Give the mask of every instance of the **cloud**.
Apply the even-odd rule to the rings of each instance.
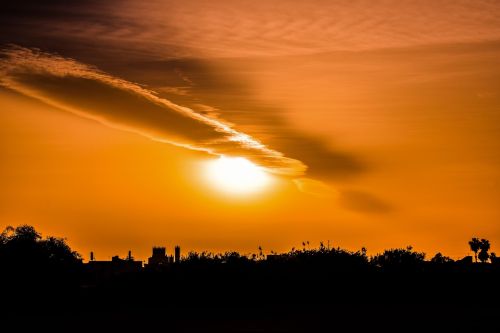
[[[355,211],[366,213],[373,213],[377,214],[386,213],[392,210],[391,206],[382,200],[378,198],[373,195],[366,192],[354,190],[346,190],[342,191],[339,199],[340,204],[345,208]]]
[[[356,176],[366,171],[369,167],[363,159],[332,144],[331,139],[327,139],[303,132],[295,125],[289,122],[286,109],[269,102],[262,102],[256,95],[255,90],[241,72],[251,69],[254,59],[225,59],[222,64],[216,61],[201,61],[197,59],[174,59],[176,60],[140,62],[136,64],[135,69],[117,68],[119,72],[125,73],[136,81],[145,82],[153,86],[163,86],[175,70],[179,69],[188,75],[195,83],[191,91],[192,99],[185,98],[184,104],[191,105],[205,115],[229,122],[236,128],[252,136],[260,138],[275,149],[290,157],[301,161],[308,166],[307,172],[308,176],[328,181],[342,181]],[[293,81],[288,84],[293,85],[298,83]],[[198,103],[203,100],[203,104]]]
[[[5,0],[0,13],[0,24],[4,23],[3,31],[0,35],[0,42],[14,42],[25,45],[34,45],[46,47],[88,48],[93,56],[102,51],[98,46],[112,46],[106,51],[118,55],[126,49],[130,58],[132,52],[161,57],[230,57],[305,54],[336,51],[354,51],[385,48],[395,48],[444,43],[456,43],[498,40],[500,36],[500,2],[487,0],[442,0],[433,2],[394,0],[377,1],[365,0],[350,1],[342,0],[322,0],[300,1],[278,0],[269,2],[245,0],[235,1],[230,0],[210,1],[188,0],[181,1],[167,0],[135,1],[111,0],[105,1],[83,0],[70,2],[58,0],[43,1],[27,0],[22,2]]]
[[[314,179],[306,178],[297,178],[293,180],[293,181],[299,190],[303,192],[317,197],[326,198],[333,198],[337,199],[340,193],[334,189],[323,182]]]
[[[292,180],[300,191],[309,195],[326,200],[329,200],[333,205],[338,205],[344,209],[364,214],[385,214],[391,212],[392,208],[388,203],[372,194],[364,191],[348,189],[336,188],[318,180],[303,177]]]
[[[200,69],[199,65],[189,72],[190,64],[176,59],[171,66],[166,62],[153,63],[148,67],[139,66],[143,74],[157,71],[159,75],[165,74],[165,68],[181,68],[195,79],[197,89],[193,92],[202,97],[207,88],[228,91],[225,100],[230,103],[222,110],[202,103],[189,103],[194,109],[181,106],[161,97],[157,92],[140,85],[105,73],[94,67],[61,56],[22,47],[14,46],[0,51],[0,85],[82,117],[92,119],[111,127],[139,134],[155,140],[216,155],[243,156],[266,168],[271,172],[293,178],[294,183],[300,191],[313,196],[332,199],[348,209],[368,213],[381,213],[389,209],[383,202],[366,193],[338,190],[321,180],[340,180],[356,175],[365,170],[366,166],[349,154],[333,150],[319,139],[298,132],[284,122],[278,109],[261,109],[250,101],[244,104],[253,111],[242,109],[241,97],[249,94],[247,87],[235,83],[223,73],[215,74],[213,69]],[[254,135],[266,138],[272,149],[255,139]],[[231,104],[234,97],[234,104],[240,104],[240,109],[234,109]],[[156,81],[146,75],[148,83]]]
[[[221,121],[204,115],[160,97],[154,92],[139,85],[107,74],[91,66],[61,56],[21,47],[14,46],[0,51],[0,85],[77,115],[98,121],[108,126],[140,134],[155,140],[217,155],[242,156],[266,168],[271,172],[293,177],[305,174],[306,166],[301,161],[284,156],[281,152],[271,149],[256,139],[242,132],[234,130],[231,126]]]
[[[156,89],[156,91],[165,93],[170,94],[181,96],[185,96],[189,95],[189,93],[190,87],[170,87],[166,86],[168,87],[160,87]]]

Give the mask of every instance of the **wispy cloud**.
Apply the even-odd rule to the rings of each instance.
[[[0,18],[9,28],[0,35],[0,42],[15,41],[24,45],[49,45],[61,47],[110,46],[118,54],[128,49],[129,54],[144,53],[161,57],[228,57],[306,54],[322,52],[364,50],[386,48],[410,47],[420,45],[490,41],[500,39],[500,2],[485,0],[445,0],[427,1],[393,0],[376,1],[366,0],[320,0],[302,1],[284,0],[270,1],[227,0],[213,1],[185,0],[181,1],[161,0],[141,1],[111,0],[104,2],[85,0],[72,2],[60,1],[41,2],[33,0],[26,0],[21,5],[16,2],[7,2],[3,8]],[[79,41],[63,46],[61,41]]]
[[[351,210],[360,212],[365,213],[372,213],[379,214],[391,212],[392,208],[389,204],[377,197],[369,193],[361,191],[353,190],[347,190],[342,192],[339,199],[340,203],[343,207]]]
[[[295,177],[305,174],[306,166],[301,161],[287,157],[282,153],[268,147],[256,139],[242,132],[234,130],[231,126],[224,122],[204,115],[160,97],[154,92],[138,84],[115,77],[100,71],[96,68],[61,56],[21,47],[14,46],[1,51],[0,66],[0,85],[39,100],[63,110],[98,121],[108,126],[137,133],[155,140],[216,155],[243,156],[275,173]]]

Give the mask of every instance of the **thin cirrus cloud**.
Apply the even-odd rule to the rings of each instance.
[[[10,28],[0,41],[17,36],[25,42],[53,39],[58,45],[61,40],[78,41],[85,45],[106,43],[121,52],[125,48],[124,41],[134,44],[140,52],[162,56],[260,56],[314,53],[344,50],[364,50],[378,48],[393,48],[444,43],[458,43],[497,40],[500,36],[499,22],[500,5],[499,1],[477,0],[448,0],[426,1],[392,0],[379,1],[361,0],[321,0],[301,1],[279,0],[270,2],[245,0],[200,1],[196,0],[175,1],[171,0],[135,1],[130,0],[101,2],[89,0],[74,2],[54,0],[42,4],[38,1],[29,0],[20,5],[16,3],[8,3],[0,17]]]
[[[86,118],[93,119],[111,127],[133,132],[155,140],[217,155],[242,156],[247,158],[275,173],[293,177],[302,176],[307,168],[301,161],[286,157],[283,153],[269,148],[256,139],[244,133],[235,130],[229,125],[220,120],[211,118],[157,96],[154,92],[139,85],[104,73],[93,67],[56,55],[17,46],[12,46],[1,51],[0,66],[0,85],[64,110]]]
[[[177,45],[187,49],[200,50],[208,56],[224,56],[228,57],[304,54],[337,51],[356,51],[383,48],[393,48],[444,43],[457,43],[498,39],[500,35],[498,27],[500,8],[499,2],[479,0],[455,0],[421,1],[391,0],[381,1],[359,0],[322,0],[300,1],[280,0],[269,2],[258,2],[249,0],[200,2],[195,0],[180,1],[154,1],[146,3],[130,1],[123,5],[123,10],[116,19],[133,22],[135,13],[139,12],[148,17],[148,21],[132,27],[138,28],[144,23],[149,34],[140,36],[147,40],[168,40],[169,45]],[[119,38],[114,27],[101,24],[99,28],[110,33],[113,39]],[[130,36],[138,35],[129,30]],[[168,39],[163,38],[168,32]]]

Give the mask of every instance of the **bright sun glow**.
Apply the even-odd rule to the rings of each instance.
[[[263,168],[258,166],[246,159],[241,157],[231,158],[222,156],[218,159],[209,163],[208,168],[208,180],[218,188],[226,192],[234,194],[246,194],[256,192],[265,188],[268,184],[270,180],[270,176],[265,172]]]

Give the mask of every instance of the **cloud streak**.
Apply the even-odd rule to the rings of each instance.
[[[108,126],[136,133],[154,140],[205,152],[215,155],[242,156],[264,167],[271,172],[292,177],[303,176],[307,167],[301,161],[287,157],[282,153],[268,147],[256,139],[242,132],[234,130],[227,122],[204,115],[160,97],[153,91],[138,84],[115,77],[100,71],[96,68],[64,57],[18,46],[13,46],[0,51],[0,85],[64,110],[86,118],[95,120]]]
[[[33,0],[27,0],[22,2],[6,2],[0,15],[0,23],[5,21],[5,32],[0,35],[0,42],[13,41],[26,45],[51,45],[55,47],[82,47],[92,45],[93,55],[102,52],[94,46],[110,46],[119,54],[125,50],[132,54],[141,53],[161,57],[228,57],[311,54],[322,52],[343,51],[355,51],[386,48],[397,48],[425,45],[493,41],[500,39],[500,2],[487,0],[441,0],[431,1],[391,0],[378,1],[362,0],[321,0],[301,1],[279,0],[269,2],[244,0],[197,1],[153,0],[149,1],[117,0],[102,1],[84,0],[71,2],[56,0],[42,2]],[[79,41],[72,45],[63,41]]]

